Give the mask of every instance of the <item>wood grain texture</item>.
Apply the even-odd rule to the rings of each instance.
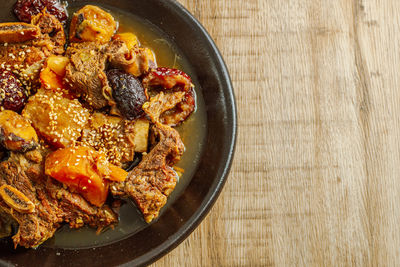
[[[400,266],[400,86],[399,82],[400,58],[400,0],[322,0],[318,1],[304,0],[180,0],[203,24],[215,40],[225,58],[233,79],[239,112],[239,136],[234,164],[224,191],[209,215],[195,232],[177,248],[152,266],[396,266]]]

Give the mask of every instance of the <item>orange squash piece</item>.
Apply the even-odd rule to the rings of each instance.
[[[128,173],[124,170],[110,164],[106,159],[104,155],[88,147],[79,146],[77,147],[71,147],[57,150],[48,156],[45,163],[45,173],[55,179],[65,184],[73,190],[79,193],[83,196],[91,203],[99,207],[103,205],[107,198],[108,193],[109,181],[107,180],[122,181],[126,179]]]
[[[115,32],[117,28],[117,24],[112,15],[98,7],[90,5],[86,5],[86,6],[76,12],[73,16],[71,21],[70,30],[70,38],[71,42],[92,42],[107,43],[111,39]]]
[[[62,79],[63,78],[59,76],[48,67],[47,67],[43,69],[42,70],[40,74],[40,80],[42,87],[46,89],[55,91],[64,89],[65,86],[64,85]]]

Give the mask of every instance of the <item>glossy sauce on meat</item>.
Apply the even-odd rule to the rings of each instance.
[[[119,10],[106,7],[119,23],[119,32],[133,32],[141,42],[143,47],[149,47],[155,52],[158,66],[165,66],[173,68],[181,69],[190,75],[195,86],[197,106],[197,110],[180,126],[176,128],[179,132],[186,148],[185,152],[177,166],[184,169],[184,173],[172,194],[168,199],[166,206],[161,211],[161,213],[171,205],[181,194],[190,182],[190,180],[194,173],[201,157],[202,147],[204,140],[207,127],[205,107],[199,84],[192,72],[187,60],[182,55],[175,44],[159,30],[154,26],[138,18]],[[70,248],[74,248],[95,247],[118,241],[145,228],[148,224],[143,221],[142,216],[135,206],[129,201],[120,208],[120,222],[116,225],[114,230],[108,230],[100,235],[96,235],[96,231],[89,228],[84,228],[76,230],[65,226],[56,233],[55,237],[47,241],[42,246]],[[72,14],[79,8],[74,8],[72,3],[68,14]]]

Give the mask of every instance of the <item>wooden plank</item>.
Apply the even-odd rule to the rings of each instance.
[[[158,261],[154,266],[282,266],[289,265],[312,266],[398,266],[400,249],[400,212],[397,204],[400,199],[400,97],[399,82],[400,58],[399,40],[400,22],[399,18],[400,0],[317,1],[295,0],[290,1],[274,0],[180,0],[207,28],[221,50],[230,69],[235,88],[239,113],[239,136],[235,160],[228,183],[212,211],[196,231],[176,249]]]

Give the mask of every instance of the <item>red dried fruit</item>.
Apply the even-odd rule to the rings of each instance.
[[[0,105],[6,109],[18,112],[22,110],[26,103],[28,98],[22,85],[15,75],[11,72],[6,70],[0,70]]]
[[[186,93],[182,101],[178,103],[175,107],[163,113],[159,118],[161,123],[171,126],[175,126],[181,123],[187,119],[191,114],[195,110],[196,106],[195,94],[193,89],[193,85],[191,79],[187,74],[180,70],[161,67],[151,71],[143,80],[143,84],[145,87],[145,92],[148,97],[150,89],[156,89],[164,91],[182,91]]]
[[[184,72],[180,70],[163,67],[156,68],[158,69],[153,70],[148,74],[146,76],[143,80],[143,84],[146,89],[146,95],[148,89],[152,87],[161,87],[168,90],[171,89],[175,89],[181,91],[189,91],[192,86],[192,82],[190,77]]]
[[[58,0],[18,0],[14,7],[14,12],[20,21],[30,23],[33,16],[37,15],[45,9],[46,9],[49,14],[53,15],[61,22],[65,24],[68,18],[68,14],[65,5]]]

